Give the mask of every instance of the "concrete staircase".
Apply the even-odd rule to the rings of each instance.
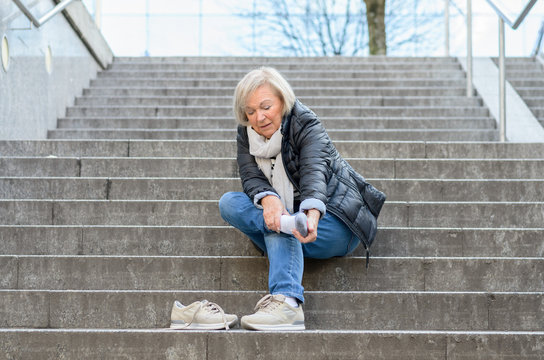
[[[530,57],[508,57],[505,62],[506,68],[506,78],[516,90],[541,124],[544,126],[544,70],[543,66],[537,59]],[[494,62],[498,63],[497,58]]]
[[[541,359],[544,349],[544,144],[497,143],[495,123],[478,97],[466,99],[464,74],[454,58],[370,58],[120,58],[96,79],[51,133],[48,141],[0,141],[0,285],[0,357],[11,359],[61,358],[244,359],[355,359]],[[360,172],[388,195],[368,270],[361,248],[352,257],[307,262],[304,280],[306,291],[306,332],[279,333],[242,331],[184,332],[167,330],[171,305],[176,298],[185,304],[205,298],[238,315],[248,314],[267,289],[267,264],[246,238],[220,220],[217,201],[224,192],[241,189],[235,158],[235,125],[230,107],[232,89],[245,72],[262,64],[276,66],[290,81],[297,95],[320,116],[340,152]]]

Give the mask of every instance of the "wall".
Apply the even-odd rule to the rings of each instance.
[[[72,105],[75,97],[81,95],[82,89],[89,86],[90,80],[96,77],[97,72],[111,61],[113,55],[104,40],[96,41],[98,33],[82,3],[77,1],[67,7],[66,12],[76,14],[70,19],[84,25],[76,31],[62,12],[39,28],[31,27],[30,22],[10,0],[0,0],[0,42],[4,35],[8,38],[10,55],[9,67],[6,72],[0,63],[0,139],[44,139],[47,135],[47,130],[55,128],[58,118],[64,116],[66,107]],[[54,7],[56,3],[51,0],[26,0],[25,4],[30,8],[34,16],[38,18]],[[46,70],[46,55],[48,46],[51,50],[51,73]],[[93,34],[91,44],[86,39],[89,32]],[[102,62],[97,54],[102,54]]]

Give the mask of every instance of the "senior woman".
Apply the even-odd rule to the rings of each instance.
[[[244,192],[229,192],[223,195],[219,203],[220,213],[224,220],[244,233],[268,257],[269,263],[268,283],[270,292],[257,303],[254,314],[242,317],[241,324],[243,328],[255,330],[305,330],[302,306],[304,299],[302,281],[304,266],[304,257],[322,259],[349,254],[363,241],[367,250],[376,234],[376,218],[385,199],[384,195],[373,188],[342,159],[316,115],[296,98],[290,85],[274,68],[263,67],[248,73],[237,85],[234,96],[234,114],[239,123],[237,138],[237,161]],[[373,199],[364,199],[368,187],[372,188]]]

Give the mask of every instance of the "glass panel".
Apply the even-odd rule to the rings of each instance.
[[[145,18],[140,16],[126,17],[128,16],[104,16],[102,22],[102,32],[107,35],[107,40],[112,50],[116,56],[144,56],[146,52],[146,33]]]
[[[102,0],[102,10],[104,15],[109,14],[146,14],[146,0]]]
[[[192,16],[160,16],[150,18],[149,39],[149,55],[172,56],[193,56],[199,54],[199,21],[198,17]]]
[[[323,51],[320,44],[296,52],[292,50],[293,42],[285,38],[281,32],[275,31],[280,25],[267,0],[102,0],[102,32],[117,56],[154,55],[208,55],[225,56],[232,55],[249,56],[322,55]],[[442,56],[444,47],[444,0],[386,0],[386,27],[388,54],[395,56]],[[474,56],[497,56],[497,15],[486,1],[473,1],[473,41]],[[517,31],[510,33],[507,27],[507,56],[528,56],[533,48],[544,11],[544,2],[537,2],[526,20]],[[464,56],[466,52],[466,0],[450,0],[450,55],[455,56]],[[361,2],[351,0],[353,18],[359,19],[358,25],[352,24],[348,32],[359,34],[349,40],[342,54],[364,56],[368,55],[368,32],[364,11],[360,12]],[[309,0],[303,1],[285,0],[293,5],[287,9],[294,23],[303,24],[305,6],[310,5],[314,7],[319,3]],[[514,14],[528,4],[530,0],[487,0],[501,3]],[[345,17],[345,0],[336,0],[334,15],[340,25]],[[92,14],[96,0],[83,0]],[[302,42],[309,43],[307,34]],[[310,35],[311,40],[317,35]]]
[[[202,29],[203,29],[202,40],[202,55],[213,56],[220,56],[227,53],[244,56],[255,55],[253,44],[252,27],[252,20],[246,21],[233,16],[223,16],[219,15],[213,16],[210,15],[203,18]]]

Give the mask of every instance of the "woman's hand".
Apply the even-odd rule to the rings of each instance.
[[[315,209],[311,209],[306,212],[308,224],[308,233],[306,237],[304,237],[295,229],[293,229],[293,234],[301,243],[305,243],[314,242],[317,238],[317,230],[318,224],[321,214],[319,210]]]
[[[263,215],[264,221],[269,230],[274,231],[279,233],[281,225],[281,215],[288,214],[283,205],[281,201],[277,196],[272,195],[268,195],[261,199],[261,204],[263,207]]]

